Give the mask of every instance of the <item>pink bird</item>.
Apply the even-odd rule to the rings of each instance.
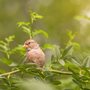
[[[44,66],[45,62],[45,54],[44,53],[37,42],[34,40],[30,39],[26,41],[25,40],[24,46],[26,49],[27,50],[26,55],[27,59],[26,62],[31,62],[36,64],[37,66],[42,67]]]

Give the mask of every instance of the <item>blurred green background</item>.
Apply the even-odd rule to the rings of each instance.
[[[39,22],[34,23],[33,28],[38,29],[42,29],[46,31],[49,35],[49,42],[60,45],[60,47],[64,47],[67,42],[69,38],[68,39],[67,32],[69,31],[73,31],[71,32],[76,33],[75,41],[79,43],[81,47],[82,50],[89,51],[90,53],[90,0],[0,0],[0,40],[3,39],[3,40],[7,37],[11,35],[15,35],[16,37],[14,42],[13,43],[14,46],[19,44],[23,44],[24,43],[26,39],[28,39],[27,35],[20,30],[21,29],[17,27],[17,22],[24,21],[28,21],[30,20],[29,13],[30,10],[34,11],[43,16],[45,17],[43,19],[38,21]],[[63,79],[62,82],[65,83],[63,87],[63,83],[62,85],[61,88],[65,87],[65,84],[67,88],[67,86],[71,85],[71,87],[72,87],[76,86],[72,83],[71,78],[66,81],[66,77],[64,81]],[[14,56],[15,61],[20,61],[19,58],[21,58],[21,56],[17,55],[18,54],[14,55]],[[48,41],[47,40],[43,38],[38,38],[38,39],[44,42]],[[1,62],[0,64],[0,68],[1,67],[8,69],[4,64],[3,66]],[[53,90],[49,88],[51,87],[49,86],[48,85],[49,89],[47,87],[47,90]],[[84,16],[88,18],[80,17],[78,16]],[[37,82],[35,83],[31,83],[35,86]],[[43,83],[39,82],[41,83],[39,84],[43,86]],[[18,56],[19,57],[18,60],[16,59]],[[2,56],[1,54],[0,52],[0,56]],[[27,85],[27,82],[26,83]]]
[[[44,16],[44,19],[37,22],[34,26],[35,28],[39,28],[43,29],[49,33],[49,41],[54,43],[57,44],[58,44],[62,47],[64,46],[68,39],[66,33],[71,30],[74,32],[77,32],[75,40],[80,43],[80,45],[84,48],[89,48],[90,46],[90,25],[90,21],[86,19],[82,18],[80,19],[76,19],[75,17],[80,15],[84,15],[88,17],[90,17],[90,0],[0,0],[0,39],[3,39],[8,36],[11,35],[15,34],[16,36],[15,42],[13,43],[22,43],[26,40],[27,36],[21,31],[17,27],[17,22],[22,21],[28,21],[29,19],[29,10],[32,10]]]

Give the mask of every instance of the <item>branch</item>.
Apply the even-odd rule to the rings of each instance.
[[[21,70],[15,70],[13,71],[1,74],[0,73],[0,77],[7,76],[13,74],[14,74],[20,71]]]
[[[45,72],[45,71],[48,71],[48,72],[58,73],[58,74],[64,74],[64,75],[72,75],[72,73],[71,72],[63,72],[63,71],[53,70],[53,69],[50,69],[50,70],[42,70],[43,71]],[[18,72],[20,72],[19,68],[18,70],[14,70],[15,71],[7,72],[7,73],[0,74],[0,77],[7,76],[12,74],[14,74]],[[40,70],[41,70],[41,69]]]
[[[68,75],[72,75],[72,73],[70,72],[65,72],[56,70],[50,69],[52,70],[48,70],[51,72],[61,74]]]

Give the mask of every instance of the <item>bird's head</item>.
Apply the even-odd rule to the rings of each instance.
[[[26,49],[30,48],[31,49],[39,47],[39,45],[35,40],[31,39],[27,40],[26,40],[24,44],[24,46]]]

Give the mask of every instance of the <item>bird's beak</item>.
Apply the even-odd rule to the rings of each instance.
[[[28,48],[28,45],[23,45],[24,48]]]

